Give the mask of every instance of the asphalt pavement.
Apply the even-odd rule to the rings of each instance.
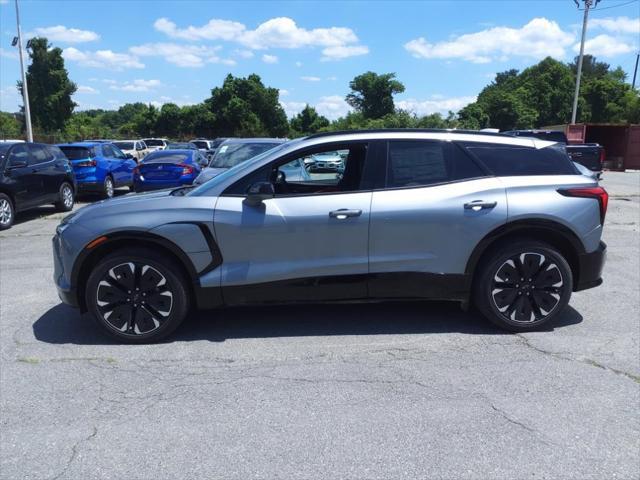
[[[0,234],[0,478],[5,479],[297,479],[385,479],[396,478],[475,479],[635,479],[640,478],[640,173],[606,173],[602,183],[611,195],[604,237],[609,246],[603,286],[575,294],[566,313],[547,331],[517,335],[501,333],[474,313],[463,313],[455,304],[419,302],[226,309],[192,315],[166,344],[135,346],[115,344],[100,334],[87,317],[59,303],[52,280],[51,238],[61,215],[46,207],[22,216],[13,228]]]

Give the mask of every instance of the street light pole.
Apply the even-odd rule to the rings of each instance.
[[[33,142],[33,135],[31,123],[31,119],[29,101],[27,81],[25,72],[23,55],[21,31],[19,16],[18,0],[15,0],[16,19],[17,23],[18,45],[20,62],[22,81],[22,85],[25,120],[27,136],[27,142]]]
[[[577,70],[576,84],[573,103],[572,116],[571,125],[576,123],[578,99],[579,95],[581,77],[583,61],[584,48],[588,17],[589,10],[593,4],[593,0],[584,0],[585,7],[584,8],[584,13],[582,31],[581,43],[579,56]],[[574,0],[577,6],[579,6],[578,1]],[[599,0],[595,0],[597,4]]]

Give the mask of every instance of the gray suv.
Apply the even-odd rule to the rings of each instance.
[[[114,199],[80,209],[63,219],[53,240],[56,285],[63,302],[89,312],[105,331],[123,342],[153,342],[175,331],[192,307],[205,308],[247,304],[402,299],[433,299],[458,301],[465,307],[472,303],[487,319],[510,331],[532,331],[560,315],[574,292],[599,285],[607,247],[600,240],[609,196],[594,179],[580,174],[561,146],[544,140],[466,131],[386,130],[325,133],[289,141],[227,170],[202,185]],[[288,179],[285,173],[308,157],[338,153],[344,158],[344,170]]]

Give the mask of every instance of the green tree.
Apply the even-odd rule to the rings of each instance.
[[[181,122],[183,133],[198,137],[211,137],[216,136],[214,128],[215,117],[206,104],[201,103],[199,104],[186,106],[181,108]]]
[[[263,135],[277,137],[287,136],[289,125],[285,112],[279,102],[279,96],[278,89],[265,86],[258,75],[252,74],[245,78],[237,78],[229,73],[221,87],[217,87],[212,90],[210,98],[205,101],[210,111],[214,115],[213,124],[213,130],[220,136],[254,136]]]
[[[22,136],[21,129],[21,123],[17,120],[13,114],[8,113],[4,112],[0,112],[0,139],[4,139],[9,138],[17,139]]]
[[[155,128],[156,134],[162,137],[180,137],[183,132],[183,122],[182,113],[180,107],[173,103],[168,103],[161,106],[158,116]]]
[[[458,112],[458,118],[460,127],[466,129],[479,130],[488,127],[490,123],[489,115],[484,110],[482,105],[477,102],[475,102],[466,106]]]
[[[349,84],[351,91],[346,97],[346,102],[357,111],[363,114],[364,118],[369,119],[378,119],[390,114],[394,113],[395,109],[393,95],[404,92],[405,88],[401,82],[395,79],[395,73],[379,74],[369,71],[356,77]]]
[[[304,109],[291,119],[290,126],[292,132],[292,136],[297,136],[306,135],[318,132],[320,130],[329,126],[330,122],[327,118],[318,114],[315,108],[310,106],[307,104]]]
[[[30,54],[31,62],[26,73],[32,122],[35,127],[46,132],[51,132],[63,129],[66,121],[70,118],[76,105],[72,100],[72,96],[77,90],[76,84],[69,79],[60,48],[52,48],[46,38],[32,38],[30,42]],[[23,89],[22,82],[18,82],[18,88],[21,94]]]

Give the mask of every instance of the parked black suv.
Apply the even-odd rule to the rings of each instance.
[[[58,147],[44,144],[17,142],[0,142],[0,231],[12,227],[16,212],[43,205],[54,203],[60,211],[68,211],[73,208],[76,189],[76,182],[70,162]]]

